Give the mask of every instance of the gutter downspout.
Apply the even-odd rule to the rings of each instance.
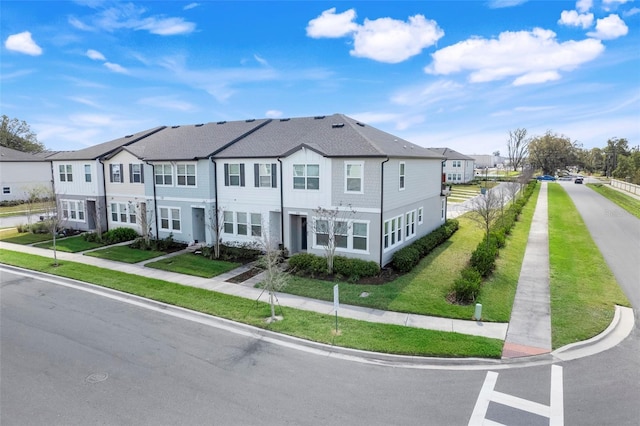
[[[380,208],[380,250],[379,263],[381,268],[382,268],[384,244],[384,232],[383,228],[384,224],[383,218],[384,212],[383,205],[384,207],[384,164],[389,161],[388,157],[383,161],[381,163],[381,181]]]
[[[281,230],[280,235],[282,247],[284,250],[284,217],[283,194],[283,166],[282,162],[280,158],[277,158],[278,163],[279,161],[280,167],[280,198],[281,216],[280,220]]]
[[[441,163],[441,196],[445,196],[444,205],[444,220],[446,223],[448,205],[447,201],[447,197],[443,192],[443,185],[445,184],[444,179],[444,164],[446,163],[447,159],[445,158]]]
[[[215,192],[214,196],[214,200],[215,208],[214,206],[215,226],[215,230],[216,234],[215,237],[215,241],[212,241],[214,248],[216,247],[219,240],[220,242],[220,237],[221,236],[217,235],[220,229],[219,224],[218,188],[217,169],[217,164],[213,157],[210,157],[214,168],[214,190]]]
[[[109,231],[109,225],[107,207],[107,199],[106,182],[105,165],[102,160],[103,159],[98,159],[98,160],[102,166],[103,176],[102,182],[103,186],[103,190],[104,196],[103,195],[104,203],[104,223],[106,223],[106,231]],[[96,219],[100,220],[103,218],[98,218]],[[97,213],[96,216],[97,218]]]
[[[150,163],[147,161],[144,162],[152,167],[152,171],[153,193],[153,202],[154,216],[156,219],[154,220],[155,224],[155,238],[159,240],[159,234],[158,223],[159,221],[157,215],[157,199],[155,179],[155,165],[152,163]]]

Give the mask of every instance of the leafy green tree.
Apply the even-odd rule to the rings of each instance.
[[[44,151],[45,147],[42,143],[38,142],[36,134],[31,131],[30,127],[25,121],[21,121],[16,118],[11,119],[5,115],[2,115],[2,120],[0,128],[0,145],[20,151],[36,153]]]
[[[547,131],[543,136],[537,136],[532,139],[529,144],[529,162],[536,168],[542,169],[544,174],[555,174],[557,170],[563,169],[578,162],[577,153],[579,149],[579,145],[575,142],[571,141],[568,137]]]
[[[624,138],[619,138],[615,137],[607,140],[607,145],[604,149],[605,157],[605,172],[606,176],[612,176],[614,172],[618,166],[619,156],[630,156],[630,151],[628,145],[628,141]]]

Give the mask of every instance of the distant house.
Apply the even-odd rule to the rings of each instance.
[[[443,168],[444,179],[445,183],[468,183],[474,179],[474,159],[449,148],[428,148],[431,150],[441,155],[446,158]]]
[[[2,146],[0,146],[0,184],[1,190],[0,197],[0,201],[8,201],[25,200],[29,198],[29,192],[36,188],[44,188],[50,192],[52,189],[52,179],[51,164],[46,157],[53,153],[46,152],[35,154],[19,151]]]
[[[106,170],[103,161],[107,156],[122,147],[135,142],[164,128],[159,127],[148,130],[76,151],[62,152],[49,157],[52,165],[54,185],[54,189],[58,203],[59,217],[64,220],[64,227],[85,231],[99,229],[107,230],[107,216],[106,183],[105,178],[109,179],[113,170]],[[115,189],[111,189],[114,195]]]

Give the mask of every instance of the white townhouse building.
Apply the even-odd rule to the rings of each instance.
[[[107,209],[105,176],[109,178],[109,170],[105,171],[104,158],[121,147],[135,142],[162,129],[162,127],[155,128],[89,147],[81,150],[58,153],[49,157],[52,165],[54,188],[57,200],[59,217],[63,219],[63,225],[68,228],[85,231],[94,230],[99,227],[103,230],[107,230]]]
[[[51,165],[47,157],[54,153],[46,152],[36,154],[19,151],[2,146],[0,146],[0,184],[1,190],[0,197],[0,201],[8,201],[27,200],[29,197],[29,192],[39,188],[45,189],[48,191],[52,191],[52,178]]]
[[[474,179],[474,159],[449,148],[428,148],[431,150],[441,155],[446,158],[443,169],[443,178],[445,183],[453,184],[468,183]]]

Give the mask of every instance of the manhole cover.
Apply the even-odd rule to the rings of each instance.
[[[88,376],[85,380],[86,382],[91,383],[96,383],[104,381],[108,378],[108,374],[106,373],[93,373]]]
[[[369,296],[369,293],[367,292],[362,292],[360,295],[361,298],[365,298]]]

